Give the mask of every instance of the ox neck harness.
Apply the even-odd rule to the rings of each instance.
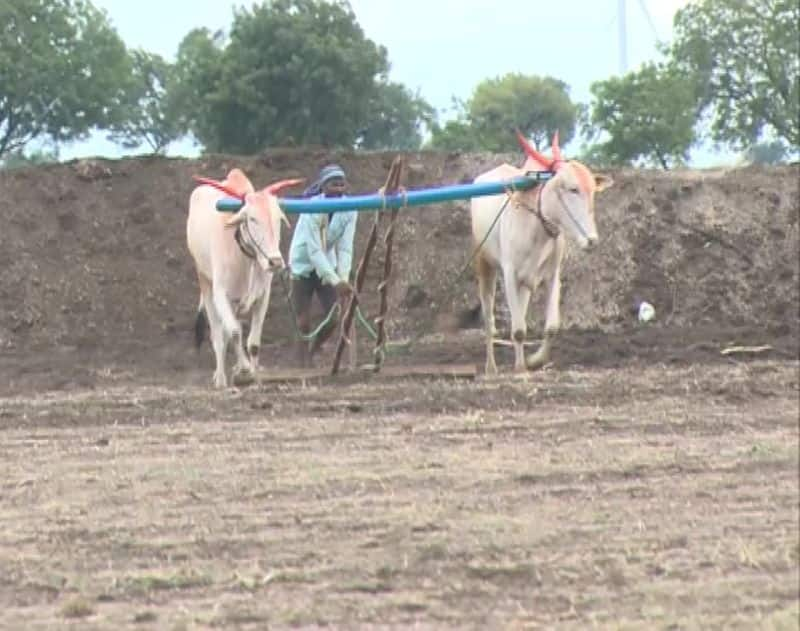
[[[520,200],[519,199],[515,200],[515,205],[522,208],[536,216],[539,220],[549,238],[555,239],[559,236],[560,231],[556,223],[544,216],[542,212],[542,193],[545,185],[543,184],[538,187],[537,201],[535,207],[531,207]]]
[[[255,260],[257,254],[254,245],[254,241],[247,226],[249,221],[246,219],[237,226],[234,233],[234,237],[237,244],[245,257]],[[247,232],[247,240],[245,239],[245,235],[242,233]],[[245,229],[243,232],[243,225]]]

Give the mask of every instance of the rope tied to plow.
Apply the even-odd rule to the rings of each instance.
[[[287,278],[290,274],[289,270],[283,269],[278,275],[280,279],[288,302],[292,323],[295,338],[307,342],[313,341],[330,323],[342,310],[341,304],[337,301],[330,309],[325,317],[313,330],[308,333],[303,333],[297,326],[297,314],[292,300],[291,291],[291,286],[288,282]],[[377,334],[357,305],[356,307],[356,315],[359,322],[367,331],[373,339],[377,339]]]

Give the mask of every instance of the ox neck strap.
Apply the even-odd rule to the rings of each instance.
[[[234,234],[235,240],[241,251],[247,258],[254,259],[256,258],[256,253],[253,247],[249,244],[245,242],[242,231],[242,225],[244,224],[239,224],[236,228]]]
[[[537,199],[536,214],[543,226],[546,232],[550,238],[554,239],[558,237],[560,232],[557,225],[553,222],[545,217],[542,212],[542,198],[543,190],[545,185],[543,183],[539,188]]]
[[[542,212],[542,193],[545,185],[543,184],[538,187],[537,201],[535,207],[531,207],[520,200],[518,198],[514,200],[514,204],[519,207],[536,216],[539,220],[549,238],[554,239],[558,237],[560,233],[557,224],[544,216]]]
[[[543,184],[539,186],[538,190],[536,207],[532,211],[540,221],[545,231],[550,238],[554,239],[558,237],[560,233],[558,227],[555,223],[544,216],[542,212],[542,194],[545,185]]]

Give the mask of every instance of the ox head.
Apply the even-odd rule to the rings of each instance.
[[[566,161],[562,159],[558,141],[558,132],[554,135],[552,145],[552,158],[548,158],[534,149],[518,130],[517,139],[528,157],[523,170],[549,171],[554,174],[541,191],[531,191],[526,194],[530,196],[542,194],[538,200],[529,199],[527,205],[541,203],[540,211],[547,221],[566,231],[578,244],[581,248],[588,248],[594,245],[598,239],[594,213],[594,195],[612,186],[613,181],[609,176],[592,173],[585,165],[575,160]]]
[[[277,195],[281,190],[302,183],[303,179],[289,179],[274,183],[260,191],[237,195],[244,203],[240,210],[225,223],[228,228],[240,228],[239,238],[243,241],[243,247],[253,252],[257,263],[265,271],[274,271],[286,266],[280,251],[280,236],[281,220],[288,224],[288,220],[279,205]]]

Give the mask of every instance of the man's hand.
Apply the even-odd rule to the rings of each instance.
[[[340,300],[343,300],[349,297],[354,293],[354,289],[350,283],[346,281],[341,281],[335,285],[336,293]]]

